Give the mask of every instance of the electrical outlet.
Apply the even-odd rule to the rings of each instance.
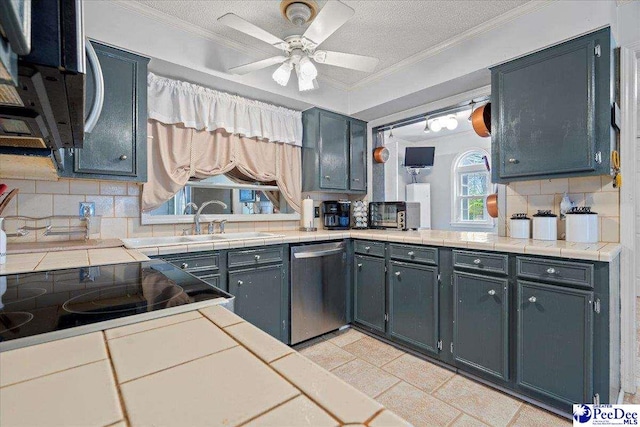
[[[315,218],[319,218],[320,216],[320,207],[314,207],[314,216]]]
[[[79,215],[80,217],[91,216],[95,216],[95,203],[93,202],[80,202],[79,205]],[[86,215],[87,209],[88,211],[88,215]]]

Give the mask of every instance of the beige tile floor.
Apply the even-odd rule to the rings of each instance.
[[[431,363],[400,350],[354,329],[348,329],[339,333],[329,334],[295,348],[303,355],[376,400],[417,427],[428,426],[539,426],[549,427],[570,425],[570,421],[559,417]]]

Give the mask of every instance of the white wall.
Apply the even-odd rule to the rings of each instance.
[[[401,166],[404,162],[405,147],[435,146],[434,166],[429,170],[422,170],[416,182],[431,183],[431,228],[439,230],[465,230],[465,228],[451,226],[451,206],[453,194],[452,177],[452,169],[455,158],[463,152],[476,148],[480,148],[490,153],[491,138],[480,138],[472,130],[427,140],[422,142],[409,142],[396,139],[392,142],[388,143],[387,147],[390,151],[390,159],[385,165],[385,200],[405,200],[405,186],[412,182],[410,177],[405,168]],[[495,226],[484,229],[473,228],[468,231],[495,231]]]

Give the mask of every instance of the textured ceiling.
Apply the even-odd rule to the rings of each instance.
[[[343,0],[355,10],[355,15],[321,45],[322,49],[361,54],[379,58],[378,72],[418,53],[429,49],[527,2],[527,0],[475,0],[459,1],[441,0],[405,1]],[[170,1],[154,0],[134,0],[138,3],[170,16],[178,18],[202,29],[213,32],[225,38],[251,47],[265,53],[256,52],[256,61],[277,53],[278,51],[259,41],[218,23],[216,19],[223,14],[232,12],[281,38],[305,32],[281,17],[278,0],[229,1],[225,0],[209,1],[177,0]],[[319,64],[321,75],[350,86],[365,78],[370,74]],[[325,1],[321,0],[318,5],[323,6]]]

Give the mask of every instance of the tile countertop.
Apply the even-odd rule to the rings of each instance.
[[[357,230],[335,231],[322,230],[317,232],[285,231],[281,232],[272,232],[279,236],[262,239],[255,239],[237,240],[225,242],[187,244],[157,247],[152,246],[136,249],[141,253],[151,256],[175,253],[239,248],[287,243],[294,243],[323,240],[336,240],[346,238],[353,238],[389,242],[438,246],[505,252],[597,261],[610,262],[617,258],[621,251],[621,245],[617,243],[609,243],[603,242],[587,244],[579,243],[572,243],[561,240],[555,241],[547,241],[528,239],[518,239],[498,236],[494,234],[482,232],[462,232],[431,230],[413,231]]]
[[[26,425],[139,426],[143,425],[298,426],[335,426],[347,424],[389,427],[410,425],[372,399],[234,314],[219,306],[208,308],[15,350],[0,353],[0,426]],[[38,401],[37,411],[32,405]]]
[[[136,250],[128,249],[121,247],[110,247],[112,248],[88,249],[79,249],[67,250],[66,248],[57,250],[50,248],[44,248],[45,252],[8,253],[6,264],[0,265],[0,275],[5,275],[49,270],[92,266],[150,260],[147,256]]]

